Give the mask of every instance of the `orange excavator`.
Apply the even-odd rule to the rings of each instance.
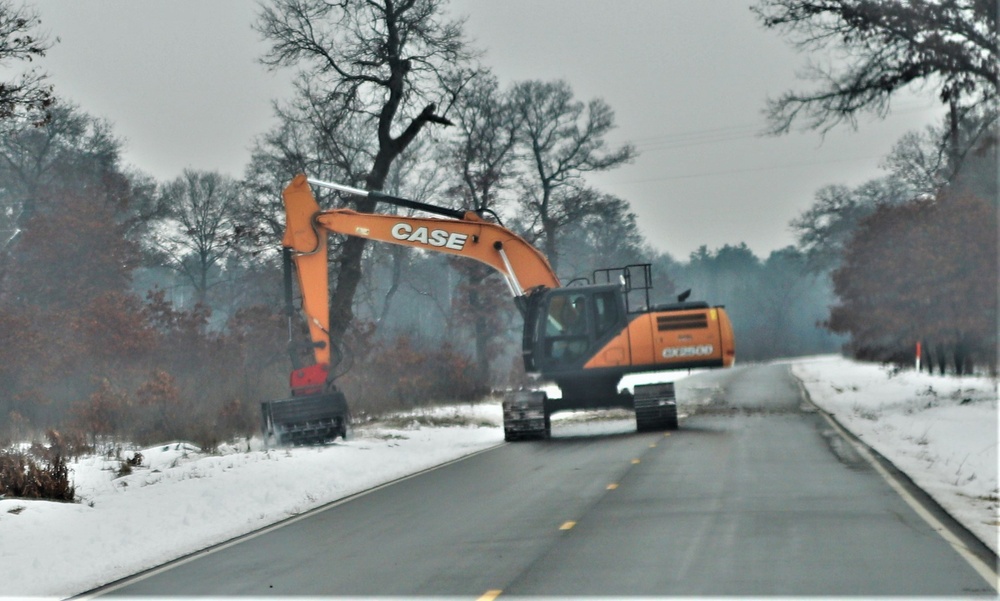
[[[524,319],[522,350],[525,369],[555,383],[563,393],[559,399],[531,389],[508,393],[503,402],[505,440],[548,437],[551,432],[550,416],[557,411],[622,407],[634,411],[638,430],[677,429],[679,420],[672,382],[637,385],[632,393],[617,388],[623,376],[630,373],[731,366],[735,360],[734,331],[724,308],[680,297],[676,303],[650,306],[651,272],[649,263],[597,270],[583,285],[562,286],[545,256],[521,237],[475,212],[447,208],[297,175],[283,192],[287,224],[282,244],[286,261],[286,304],[292,313],[291,266],[295,273],[301,297],[301,311],[309,327],[314,363],[305,366],[295,365],[290,379],[292,398],[262,402],[264,434],[282,444],[329,441],[347,432],[348,409],[345,397],[336,387],[330,359],[327,234],[354,236],[465,257],[489,265],[502,275]],[[439,216],[419,217],[357,212],[349,209],[321,210],[310,186],[327,188]]]

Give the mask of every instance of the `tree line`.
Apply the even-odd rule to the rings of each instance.
[[[996,239],[987,240],[996,212],[995,80],[943,78],[952,112],[947,127],[905,137],[886,161],[888,177],[853,190],[835,185],[817,192],[815,204],[792,223],[799,243],[759,259],[744,243],[697,249],[683,261],[658,252],[641,236],[628,200],[588,186],[586,174],[615,168],[636,158],[632,144],[610,145],[615,113],[602,99],[578,100],[566,81],[522,81],[503,88],[464,37],[461,21],[448,19],[443,0],[324,1],[274,0],[262,6],[255,27],[270,46],[264,66],[299,70],[293,97],[276,105],[277,125],[254,140],[251,160],[241,178],[191,169],[161,183],[125,164],[113,125],[56,96],[44,76],[32,71],[0,92],[0,225],[0,439],[17,439],[47,428],[71,426],[91,439],[124,437],[143,443],[184,436],[204,444],[257,430],[257,401],[286,395],[289,341],[304,334],[282,314],[280,244],[283,227],[280,191],[296,173],[492,215],[544,251],[563,282],[588,275],[597,268],[652,262],[658,303],[684,290],[728,309],[734,321],[740,358],[758,360],[847,348],[861,358],[901,361],[913,339],[923,340],[938,365],[966,372],[974,365],[995,366],[996,311]],[[520,319],[501,280],[481,265],[353,238],[330,239],[332,334],[346,353],[336,370],[358,416],[435,400],[472,398],[522,378],[519,365]],[[0,34],[31,42],[8,45],[0,61],[43,56],[48,46],[30,9],[1,4]],[[779,12],[812,3],[762,2],[757,9],[766,28],[801,22]],[[374,210],[373,201],[318,192],[321,206]],[[796,98],[773,105],[774,122],[797,115]],[[994,94],[962,106],[973,90]]]
[[[850,338],[845,349],[858,358],[911,365],[920,346],[924,366],[941,372],[971,373],[977,364],[994,375],[997,371],[997,322],[998,99],[1000,75],[996,0],[913,1],[813,0],[765,0],[752,8],[764,26],[782,33],[801,50],[845,57],[843,61],[812,61],[806,77],[818,83],[813,90],[787,92],[767,104],[771,131],[780,135],[804,120],[807,128],[825,130],[846,122],[855,126],[858,113],[887,114],[892,99],[913,83],[933,88],[948,111],[943,124],[903,136],[883,163],[887,176],[852,189],[833,185],[818,192],[815,204],[792,223],[815,271],[830,272],[837,301],[823,325]]]

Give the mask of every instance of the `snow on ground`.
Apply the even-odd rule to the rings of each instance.
[[[222,448],[211,455],[185,443],[175,442],[142,450],[143,462],[131,475],[115,477],[121,462],[94,456],[70,464],[80,503],[71,504],[0,498],[0,598],[68,597],[378,485],[502,443],[501,412],[498,401],[418,411],[357,428],[352,439],[325,446],[265,450],[255,441]],[[831,357],[791,362],[793,371],[803,381],[814,401],[912,477],[958,519],[996,549],[997,517],[997,384],[982,378],[952,379],[909,373],[889,377],[884,369]],[[595,419],[592,414],[556,415],[560,435],[585,436],[634,431],[630,416],[611,413],[611,419]],[[641,383],[654,376],[632,376],[622,382],[625,388]]]
[[[502,443],[500,403],[485,403],[423,411],[398,418],[388,425],[375,424],[357,428],[351,440],[323,446],[271,450],[247,448],[247,444],[224,448],[220,454],[205,454],[189,444],[175,442],[141,450],[142,466],[126,477],[114,477],[121,462],[98,457],[84,458],[70,465],[80,502],[72,504],[12,499],[0,500],[0,598],[64,597],[90,589],[378,485]]]
[[[998,492],[998,393],[996,381],[985,377],[944,377],[911,371],[896,371],[873,364],[861,364],[838,357],[822,357],[791,362],[793,373],[802,381],[814,402],[865,443],[889,460],[996,553],[1000,521]]]

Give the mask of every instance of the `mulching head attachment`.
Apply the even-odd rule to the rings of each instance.
[[[263,432],[266,440],[273,440],[279,445],[319,444],[334,440],[338,437],[347,437],[348,409],[346,399],[341,391],[335,391],[294,397],[286,399],[261,402],[263,417]]]

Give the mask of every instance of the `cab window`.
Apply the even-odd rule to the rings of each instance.
[[[585,295],[581,294],[574,295],[562,295],[552,298],[549,304],[546,325],[546,336],[554,336],[586,334],[586,310],[587,300]]]
[[[545,356],[550,359],[568,361],[583,356],[587,349],[589,341],[588,330],[588,299],[585,293],[555,295],[550,299],[545,318]]]
[[[599,339],[603,337],[614,329],[617,325],[619,321],[620,310],[616,293],[610,290],[596,293],[593,298],[595,327],[595,337]]]

